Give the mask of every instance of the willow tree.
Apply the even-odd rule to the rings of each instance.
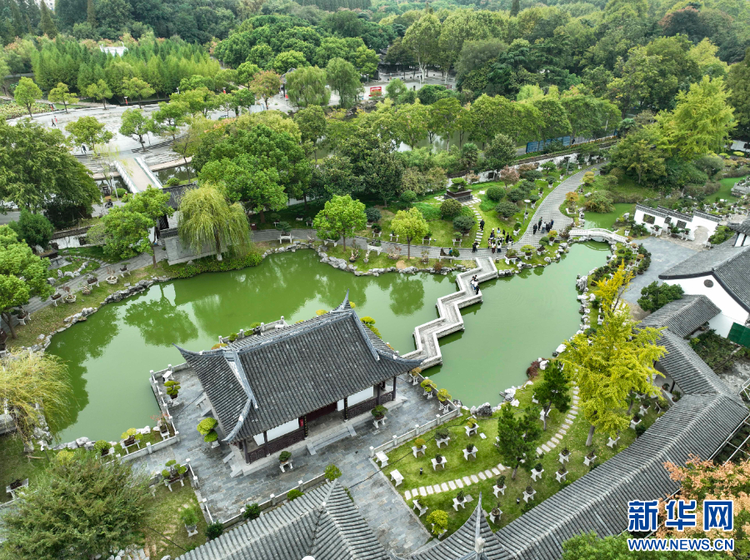
[[[586,444],[590,447],[596,428],[613,437],[630,424],[627,400],[632,391],[655,396],[659,393],[652,380],[658,373],[653,364],[665,354],[665,348],[656,343],[660,336],[660,329],[639,326],[637,322],[632,320],[628,309],[620,300],[632,276],[621,265],[612,277],[598,282],[595,293],[601,302],[600,311],[604,316],[603,323],[591,336],[584,333],[578,334],[569,342],[560,358],[572,380],[579,386],[580,406],[585,418],[591,424]]]
[[[214,244],[216,252],[217,260],[222,261],[222,245],[226,248],[231,245],[237,248],[245,248],[249,241],[249,231],[247,219],[243,208],[240,203],[229,204],[223,193],[217,188],[211,185],[205,185],[189,190],[184,195],[179,206],[178,234],[181,241],[200,254],[206,246]]]
[[[73,392],[68,378],[67,367],[60,358],[49,354],[30,352],[15,354],[12,358],[7,357],[0,362],[0,401],[4,403],[27,452],[33,451],[34,432],[38,429],[54,435],[67,426],[73,406]]]

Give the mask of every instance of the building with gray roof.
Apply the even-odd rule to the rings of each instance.
[[[327,414],[337,414],[344,420],[371,410],[375,406],[396,399],[396,377],[420,365],[421,361],[402,358],[362,323],[350,305],[347,297],[341,305],[329,313],[293,325],[275,329],[262,335],[250,336],[229,346],[202,352],[180,351],[188,364],[196,373],[218,424],[221,440],[238,446],[248,463],[276,452],[308,437],[310,422]]]

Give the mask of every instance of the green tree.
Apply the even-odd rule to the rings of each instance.
[[[35,84],[31,78],[21,77],[14,91],[14,99],[16,103],[25,107],[29,113],[29,117],[33,118],[32,111],[32,107],[37,100],[42,98],[42,92],[39,87]]]
[[[96,117],[88,116],[84,116],[66,125],[66,129],[70,134],[76,145],[87,145],[93,150],[95,145],[102,144],[107,144],[113,137],[113,133],[105,129],[105,125],[97,120]]]
[[[519,15],[520,9],[520,0],[512,0],[510,15],[511,17],[515,17]]]
[[[315,105],[320,106],[327,106],[330,99],[330,92],[326,87],[326,72],[316,66],[298,68],[286,76],[287,84],[286,88],[289,99],[292,104],[298,107],[307,107]]]
[[[244,210],[239,203],[229,204],[225,197],[219,189],[208,184],[204,184],[198,188],[188,190],[184,195],[179,206],[178,234],[181,241],[198,253],[204,252],[206,247],[214,244],[217,260],[222,261],[222,245],[227,248],[231,246],[240,249],[245,248],[249,241],[249,229]]]
[[[137,77],[133,77],[128,79],[123,79],[121,91],[124,96],[133,99],[137,99],[141,104],[143,99],[154,94],[155,90],[145,81]]]
[[[38,245],[43,249],[47,248],[54,232],[54,228],[51,222],[41,214],[36,214],[22,208],[18,221],[10,222],[9,226],[16,232],[18,238],[24,240],[32,249]]]
[[[514,481],[519,467],[524,463],[527,468],[531,468],[531,458],[534,452],[537,440],[540,436],[542,431],[538,421],[539,411],[537,407],[529,407],[516,416],[510,404],[504,404],[501,408],[498,420],[498,437],[497,448],[504,464],[513,468],[511,477]]]
[[[91,172],[70,153],[63,135],[58,129],[47,129],[25,118],[13,127],[0,119],[0,199],[13,201],[20,207],[35,211],[50,208],[53,204],[79,206],[90,210],[91,203],[100,199],[100,192],[91,176]]]
[[[750,133],[750,46],[745,52],[745,57],[742,61],[732,65],[729,69],[727,80],[727,84],[730,91],[729,101],[734,109],[736,118],[739,126],[739,132],[746,136]]]
[[[386,92],[387,98],[391,99],[395,104],[402,95],[408,91],[407,85],[399,78],[395,78],[390,80],[386,86]]]
[[[263,100],[267,110],[268,108],[268,99],[279,92],[281,85],[280,77],[276,72],[268,70],[257,73],[253,78],[249,88],[255,95]]]
[[[51,16],[50,10],[43,1],[40,5],[41,17],[40,25],[43,33],[50,39],[54,39],[57,37],[58,31],[56,26]]]
[[[644,311],[653,312],[673,301],[681,299],[684,293],[682,287],[678,284],[671,285],[667,284],[659,284],[655,281],[641,289],[641,296],[638,300],[638,304]]]
[[[437,135],[446,140],[446,150],[450,152],[450,145],[451,137],[455,132],[457,128],[459,118],[463,110],[458,100],[453,97],[440,99],[429,107],[428,121],[427,125],[431,135]]]
[[[354,54],[355,64],[360,73],[369,77],[374,76],[377,71],[379,60],[379,56],[374,50],[369,49],[365,45],[358,47]]]
[[[653,396],[659,394],[652,382],[657,374],[653,363],[665,354],[665,348],[656,344],[661,332],[653,328],[640,326],[631,319],[627,306],[622,305],[621,297],[632,276],[621,266],[613,276],[597,282],[596,296],[601,300],[600,311],[604,317],[603,323],[593,335],[579,334],[566,344],[566,349],[560,358],[572,379],[580,389],[581,409],[586,420],[591,425],[586,445],[590,447],[596,428],[612,437],[629,425],[630,419],[626,401],[631,393],[636,392]]]
[[[497,134],[488,145],[484,152],[484,156],[488,165],[495,170],[501,169],[510,164],[515,160],[517,150],[514,142],[507,136],[503,134]]]
[[[274,59],[270,66],[279,74],[282,75],[293,69],[297,69],[302,68],[308,65],[305,55],[301,52],[294,50],[287,50],[279,53]]]
[[[392,229],[399,237],[404,237],[407,242],[407,259],[410,259],[410,246],[412,239],[421,240],[427,233],[429,229],[428,225],[421,212],[416,208],[413,207],[407,210],[399,210],[391,223]]]
[[[428,120],[430,108],[423,105],[417,99],[416,103],[399,105],[396,111],[396,120],[400,137],[408,145],[414,150],[428,135]]]
[[[172,216],[175,210],[168,205],[170,194],[159,189],[148,185],[146,190],[129,197],[125,207],[129,211],[145,217],[151,222],[151,226],[158,228],[158,220],[163,216]],[[144,251],[152,255],[153,261],[153,265],[156,266],[156,260],[153,245],[149,242],[149,246]]]
[[[46,281],[49,261],[34,255],[31,249],[25,242],[18,240],[16,233],[9,226],[0,226],[0,313],[10,328],[12,339],[17,337],[11,321],[11,309],[27,304],[32,296],[36,296],[45,299],[53,293],[54,289]]]
[[[539,383],[535,384],[534,393],[535,399],[541,404],[543,412],[543,428],[546,432],[547,424],[547,420],[550,410],[554,406],[562,414],[566,413],[570,406],[571,399],[569,393],[569,378],[563,370],[559,361],[554,361],[549,364],[544,372],[544,379]]]
[[[121,550],[143,538],[150,510],[149,478],[145,472],[134,470],[132,464],[118,461],[102,462],[95,453],[67,452],[57,456],[34,482],[34,491],[25,493],[13,510],[4,517],[4,523],[8,530],[7,540],[3,543],[5,552],[12,551],[12,557],[21,560],[33,560],[69,557],[93,559],[110,555],[113,550]]]
[[[615,165],[630,173],[635,173],[638,184],[645,184],[650,183],[666,175],[666,167],[665,160],[668,155],[665,149],[665,141],[658,126],[654,124],[639,129],[630,133],[612,149],[611,159]]]
[[[355,232],[365,228],[367,220],[365,212],[365,205],[358,200],[353,200],[349,194],[342,196],[333,196],[331,200],[327,201],[323,209],[314,218],[313,225],[321,239],[331,238],[335,239],[342,238],[344,251],[346,251],[346,236],[353,236]]]
[[[332,89],[338,93],[340,99],[339,106],[346,108],[352,107],[356,102],[358,96],[361,92],[360,75],[354,66],[349,62],[341,58],[334,58],[329,61],[326,70],[328,83]]]
[[[243,109],[248,109],[255,105],[256,101],[254,93],[248,89],[238,89],[232,93],[232,97],[231,102],[236,116],[240,115]]]
[[[426,79],[426,74],[428,65],[434,62],[439,52],[439,40],[441,28],[441,23],[437,16],[433,13],[431,9],[426,9],[418,20],[408,28],[403,38],[403,44],[405,48],[411,51],[418,64],[422,77]]]
[[[0,397],[14,424],[17,434],[23,442],[25,451],[30,454],[34,449],[35,431],[39,430],[48,431],[52,437],[66,426],[70,418],[70,412],[75,403],[66,364],[55,355],[21,350],[16,356],[0,359]]]
[[[48,98],[50,102],[62,102],[66,113],[68,112],[67,106],[78,102],[79,100],[76,94],[70,93],[67,85],[61,82],[59,82],[56,87],[49,91]]]
[[[239,83],[243,84],[248,87],[249,87],[253,79],[261,70],[256,64],[249,62],[244,62],[237,67],[237,78]]]
[[[689,91],[677,93],[675,110],[671,113],[663,113],[656,117],[673,152],[683,159],[690,160],[708,153],[720,151],[729,134],[736,126],[732,107],[727,104],[728,94],[725,89],[723,79],[704,76],[700,82],[691,84]]]
[[[96,16],[96,12],[94,2],[94,0],[87,0],[87,22],[92,29],[96,29],[97,25]]]
[[[102,79],[100,79],[95,83],[88,85],[85,93],[87,96],[99,101],[103,102],[103,107],[106,111],[106,100],[113,98],[113,93],[106,82]]]
[[[158,133],[166,132],[170,134],[175,141],[176,135],[182,125],[187,124],[187,119],[189,112],[189,106],[185,103],[173,101],[169,103],[163,102],[159,103],[159,109],[152,114],[152,119]]]
[[[319,105],[314,105],[298,111],[294,116],[294,120],[298,125],[303,143],[308,143],[312,146],[316,161],[317,163],[317,143],[325,136],[327,128],[327,122],[324,110]]]
[[[152,120],[146,117],[141,109],[128,109],[123,112],[119,132],[126,136],[130,136],[140,143],[144,152],[145,150],[145,137],[155,128]]]
[[[280,175],[277,168],[267,166],[255,156],[248,154],[242,154],[232,159],[226,158],[209,162],[200,170],[199,177],[201,181],[224,186],[229,200],[244,202],[249,211],[258,212],[261,219],[261,223],[265,223],[264,210],[280,210],[286,206],[288,199],[280,182]]]
[[[181,103],[187,105],[190,114],[200,113],[206,116],[208,111],[216,107],[216,94],[204,86],[194,89],[190,89],[186,91],[178,93],[173,93],[170,97],[171,103]]]
[[[112,208],[108,214],[97,224],[88,231],[87,238],[90,242],[97,244],[103,244],[104,253],[109,257],[115,259],[126,259],[142,253],[154,253],[149,237],[153,222],[140,213],[134,212],[125,206]]]

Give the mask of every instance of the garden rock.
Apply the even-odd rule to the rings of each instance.
[[[489,402],[487,402],[476,408],[475,414],[476,416],[487,417],[492,416],[492,407]]]
[[[56,283],[56,279],[51,277],[49,277],[48,279],[47,277],[47,281],[50,285],[54,285]]]

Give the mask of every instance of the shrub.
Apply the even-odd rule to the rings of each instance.
[[[426,445],[426,441],[423,438],[419,437],[421,438],[416,438],[414,441],[415,446],[418,448],[420,448]]]
[[[94,445],[94,449],[100,454],[104,454],[104,451],[108,450],[112,447],[110,443],[108,441],[102,440],[98,440]]]
[[[598,213],[608,213],[614,211],[613,198],[611,194],[605,191],[595,191],[586,201],[584,205],[586,210]]]
[[[459,216],[453,219],[453,225],[455,229],[463,233],[468,233],[472,228],[475,224],[475,218],[468,216]]]
[[[204,442],[208,443],[212,443],[218,440],[218,434],[214,429],[204,436]]]
[[[192,277],[205,272],[220,272],[240,269],[259,265],[264,260],[261,252],[254,250],[245,255],[227,258],[221,261],[218,261],[212,257],[195,260],[192,265],[176,265],[167,267],[167,271],[171,277],[183,279]]]
[[[543,247],[548,245],[549,243],[549,238],[546,236],[544,236],[539,239],[539,245]]]
[[[532,170],[521,172],[521,177],[525,179],[534,181],[542,178],[543,177],[543,173],[535,169]]]
[[[551,239],[557,238],[558,234],[557,230],[550,230],[549,235]]]
[[[170,397],[175,398],[178,396],[179,389],[181,388],[178,382],[173,380],[166,381],[164,384],[167,393]]]
[[[417,196],[414,192],[410,190],[405,190],[400,196],[400,200],[404,203],[409,205],[416,201],[417,197]]]
[[[137,432],[136,428],[130,428],[125,432],[121,434],[121,439],[126,440],[130,438],[131,437],[133,437],[135,441],[139,441],[142,437],[142,435],[141,434]]]
[[[206,436],[218,425],[218,421],[214,418],[209,417],[201,420],[197,426],[197,430],[201,435]]]
[[[386,415],[387,409],[382,405],[376,405],[371,411],[372,416],[376,418],[380,418]]]
[[[518,202],[525,199],[528,193],[525,189],[518,187],[509,192],[507,196],[508,200],[512,202]]]
[[[224,526],[221,522],[217,522],[207,526],[206,531],[206,536],[208,540],[213,540],[219,537],[223,534],[224,530]]]
[[[429,513],[425,521],[431,525],[431,531],[433,535],[437,536],[441,534],[447,529],[448,523],[448,513],[442,510],[434,510]]]
[[[425,378],[420,384],[421,387],[427,392],[434,390],[436,387],[435,383],[431,380],[429,378]]]
[[[506,201],[502,201],[494,208],[500,217],[507,219],[511,217],[516,214],[519,210],[518,206],[512,202]]]
[[[643,310],[652,312],[659,309],[672,301],[678,300],[682,298],[684,292],[681,286],[677,284],[673,285],[663,284],[659,285],[655,281],[641,289],[641,296],[638,300],[638,304]]]
[[[532,254],[534,250],[534,247],[531,245],[524,245],[521,249],[521,251],[528,255]]]
[[[180,513],[180,518],[183,524],[187,526],[193,526],[197,525],[199,518],[198,513],[194,507],[189,507],[183,509]]]
[[[466,179],[462,177],[454,178],[451,182],[450,190],[455,191],[464,191],[467,187],[467,183]]]
[[[121,198],[128,194],[128,191],[125,189],[121,188],[117,188],[116,191],[117,196],[120,198]]]
[[[441,204],[440,208],[440,212],[441,216],[445,219],[451,219],[460,215],[462,208],[461,203],[454,199],[447,199]]]
[[[497,202],[501,200],[505,197],[506,191],[502,188],[498,186],[492,186],[487,189],[486,194],[487,198],[492,201]]]
[[[290,457],[292,456],[291,452],[285,450],[280,453],[279,458],[280,462],[285,462],[292,458]]]
[[[451,399],[451,396],[447,390],[448,389],[441,389],[438,391],[437,398],[442,402],[444,402]]]
[[[635,428],[636,437],[640,437],[642,435],[646,432],[647,428],[641,423],[642,424],[638,424]]]
[[[365,208],[365,212],[368,222],[378,222],[381,218],[381,213],[379,209],[374,207]]]
[[[734,235],[734,231],[730,228],[726,226],[719,226],[713,235],[709,238],[709,242],[715,245],[721,244],[722,243],[729,239]]]
[[[446,429],[441,429],[436,432],[435,437],[437,439],[447,439],[449,436],[449,431]]]
[[[242,515],[244,519],[249,520],[257,519],[261,515],[261,511],[258,503],[254,503],[246,505]]]
[[[304,495],[304,493],[300,490],[295,488],[287,492],[287,498],[290,502],[291,501]]]

